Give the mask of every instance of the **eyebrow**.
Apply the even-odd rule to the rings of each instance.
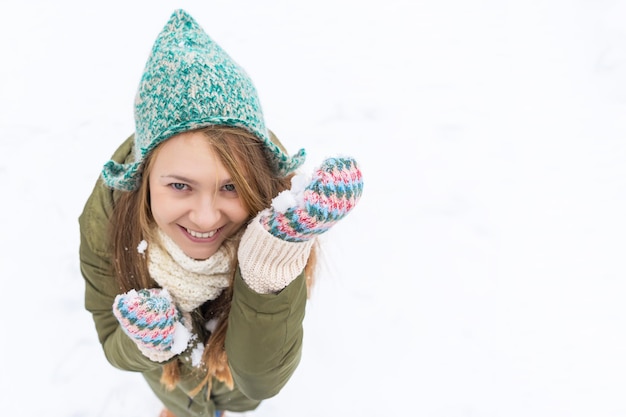
[[[161,177],[159,178],[165,179],[169,179],[174,180],[193,185],[197,185],[197,182],[186,177],[178,175],[170,174],[172,175],[161,175]]]
[[[170,174],[168,175],[161,175],[160,178],[174,180],[189,184],[194,186],[198,185],[198,182],[189,178],[182,176],[174,174]],[[220,182],[220,186],[224,186],[224,185],[233,183],[233,180],[230,178],[226,178]]]

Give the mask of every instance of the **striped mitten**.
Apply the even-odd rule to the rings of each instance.
[[[242,277],[251,289],[262,294],[278,293],[292,282],[304,269],[315,237],[327,231],[353,209],[362,194],[362,174],[354,160],[347,158],[332,158],[324,161],[320,168],[316,170],[311,179],[297,174],[292,178],[292,189],[281,192],[272,202],[272,207],[264,210],[248,225],[239,245],[238,258]]]
[[[264,228],[274,236],[289,242],[303,242],[327,231],[350,212],[357,203],[361,196],[363,187],[362,174],[355,160],[351,158],[329,158],[315,171],[311,180],[305,187],[301,195],[298,190],[293,189],[282,193],[274,199],[272,209],[261,214],[260,221]],[[292,197],[291,207],[289,202]]]
[[[113,305],[113,312],[125,333],[136,343],[142,353],[151,360],[158,362],[163,362],[182,352],[186,349],[191,336],[190,331],[182,324],[186,321],[166,290],[156,288],[152,289],[131,290],[127,293],[118,295]]]

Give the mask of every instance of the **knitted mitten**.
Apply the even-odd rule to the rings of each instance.
[[[162,363],[185,350],[191,337],[189,329],[184,326],[186,320],[175,305],[167,291],[160,289],[142,289],[137,291],[133,290],[117,296],[113,305],[113,312],[125,333],[136,343],[142,353],[151,360]]]
[[[271,208],[262,211],[248,226],[241,240],[238,251],[239,265],[242,277],[249,287],[260,294],[266,294],[279,292],[292,282],[304,269],[315,237],[327,231],[353,209],[362,194],[363,185],[361,172],[353,159],[343,158],[332,158],[324,161],[320,168],[315,171],[311,179],[298,175],[292,179],[292,189],[282,192],[273,200]]]
[[[275,198],[273,206],[270,210],[261,214],[260,221],[264,228],[274,236],[286,241],[295,242],[300,242],[308,240],[327,231],[353,209],[361,196],[363,187],[362,175],[355,160],[351,158],[329,158],[314,172],[312,180],[304,189],[301,196],[296,184],[295,189],[285,191]],[[288,192],[293,198],[293,205],[286,207],[280,207],[285,200],[289,206]]]

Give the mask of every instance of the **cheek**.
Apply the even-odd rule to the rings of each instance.
[[[172,201],[162,194],[157,193],[151,195],[151,199],[150,206],[153,217],[158,226],[162,226],[166,223],[172,221],[174,217],[177,210],[176,205]]]
[[[232,222],[239,223],[243,223],[249,218],[249,214],[247,209],[243,205],[239,199],[236,203],[235,201],[230,208],[230,217]]]

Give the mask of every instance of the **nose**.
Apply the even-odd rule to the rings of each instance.
[[[199,196],[194,203],[189,215],[191,221],[198,229],[197,231],[205,232],[213,230],[219,227],[219,223],[221,218],[221,212],[217,206],[215,199],[211,196]]]

